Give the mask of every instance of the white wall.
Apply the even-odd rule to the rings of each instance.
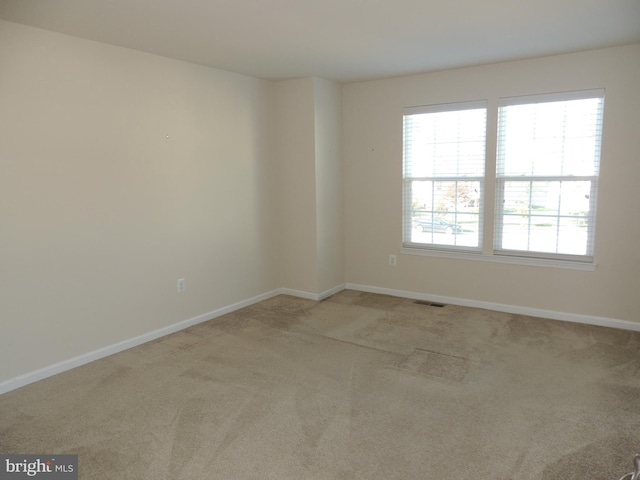
[[[0,21],[0,382],[279,288],[275,174],[271,156],[273,83]],[[183,295],[176,292],[176,279],[185,277],[188,289]]]
[[[274,123],[276,127],[275,144],[275,155],[277,163],[279,183],[279,239],[282,276],[280,280],[281,286],[294,290],[311,293],[318,293],[317,258],[315,146],[314,103],[314,78],[303,78],[278,82],[275,86],[275,112]]]
[[[11,379],[282,288],[318,296],[345,283],[580,314],[638,321],[640,251],[635,248],[640,236],[635,190],[640,173],[640,45],[339,86],[323,79],[307,78],[274,83],[0,21],[0,386]],[[487,98],[493,106],[499,96],[606,87],[606,102],[596,251],[597,271],[587,272],[399,255],[397,268],[387,265],[388,253],[399,253],[401,242],[401,114],[404,106]],[[187,278],[187,293],[176,293],[176,278]]]
[[[346,279],[351,284],[467,300],[640,322],[640,251],[637,246],[640,240],[637,185],[640,174],[640,44],[574,54],[497,64],[346,85],[343,90],[345,189]],[[401,243],[402,107],[484,99],[495,108],[498,97],[587,89],[606,88],[604,127],[596,234],[596,272],[523,266],[399,254]],[[495,114],[488,119],[490,161],[495,161],[495,118]],[[388,266],[388,254],[398,254],[398,267]],[[492,208],[493,194],[488,192],[488,209]],[[492,251],[490,242],[484,250]]]
[[[341,134],[341,86],[324,79],[310,77],[277,82],[275,86],[275,146],[275,156],[277,160],[279,184],[280,239],[282,271],[281,285],[286,288],[315,298],[344,285],[344,254],[343,201]]]
[[[316,219],[318,254],[317,262],[318,274],[318,293],[322,294],[330,291],[344,284],[344,212],[342,146],[342,119],[341,86],[324,79],[315,78],[315,123],[316,145],[316,196],[317,212]]]

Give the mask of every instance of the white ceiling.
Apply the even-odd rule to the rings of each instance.
[[[0,18],[58,32],[267,79],[280,79],[313,76],[344,82],[377,78],[634,43],[640,43],[640,0],[267,0],[0,0]]]

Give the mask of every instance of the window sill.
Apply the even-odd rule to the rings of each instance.
[[[447,251],[431,249],[406,247],[402,247],[400,251],[402,254],[434,257],[497,263],[517,265],[539,267],[569,269],[587,271],[595,271],[598,266],[594,263],[585,263],[563,260],[554,260],[501,255],[489,255],[481,253]]]

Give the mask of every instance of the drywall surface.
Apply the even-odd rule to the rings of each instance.
[[[305,292],[318,293],[316,215],[315,137],[314,120],[314,79],[309,77],[305,78],[277,82],[274,87],[275,93],[274,123],[275,127],[274,150],[277,163],[279,183],[278,192],[278,215],[281,273],[280,286]]]
[[[344,285],[343,180],[341,142],[341,86],[328,80],[311,77],[276,82],[274,86],[274,119],[275,131],[274,142],[278,173],[278,215],[281,273],[281,284],[284,288],[316,297]]]
[[[262,80],[0,21],[0,271],[0,382],[258,295],[280,287],[276,273],[275,176],[270,154],[273,84]],[[178,278],[186,278],[186,292],[178,294],[176,284]]]
[[[317,212],[318,276],[319,293],[329,291],[344,283],[344,218],[343,171],[342,156],[341,85],[324,79],[314,78],[315,92],[314,99],[315,109],[315,134],[316,138],[315,153],[316,196]]]
[[[348,84],[343,87],[343,126],[345,178],[346,283],[419,293],[633,321],[639,321],[640,263],[640,223],[638,215],[637,184],[640,173],[640,45],[622,47],[366,82]],[[588,89],[606,88],[595,250],[596,271],[586,271],[401,254],[402,236],[402,107],[487,99],[490,108],[488,122],[487,211],[492,212],[495,164],[495,108],[499,97]],[[484,225],[484,254],[492,253],[492,227]],[[388,254],[398,254],[398,266],[388,264]]]

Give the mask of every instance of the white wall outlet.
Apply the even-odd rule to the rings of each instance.
[[[186,291],[186,280],[183,278],[177,280],[177,289],[178,293],[182,293]]]
[[[395,254],[390,254],[389,257],[389,265],[393,266],[397,266],[397,258]]]

